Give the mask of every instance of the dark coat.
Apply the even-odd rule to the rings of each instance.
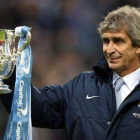
[[[140,107],[139,103],[140,99],[140,85],[137,85],[131,93],[123,102],[116,113],[116,102],[114,90],[112,84],[112,72],[109,68],[103,56],[96,64],[93,68],[94,71],[89,72],[85,72],[80,74],[63,86],[58,85],[48,86],[41,89],[37,89],[32,86],[32,118],[32,122],[33,126],[38,127],[49,128],[54,129],[65,128],[67,135],[67,140],[134,140],[140,140]],[[6,105],[7,100],[12,97],[3,97],[6,95],[2,95],[1,100],[9,111],[10,102]]]

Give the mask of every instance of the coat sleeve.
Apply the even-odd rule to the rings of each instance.
[[[64,124],[65,118],[64,120],[65,111],[67,108],[67,104],[72,97],[73,91],[76,85],[77,78],[80,76],[77,76],[77,77],[68,82],[66,85],[62,86],[60,85],[46,86],[40,89],[38,89],[35,87],[31,85],[31,109],[32,125],[35,127],[48,128],[55,129],[60,128],[64,128]],[[13,93],[9,93],[11,94],[2,94],[1,93],[0,98],[6,109],[10,114],[13,95]],[[4,82],[9,85],[10,85],[10,87],[14,92],[15,74],[13,74],[9,79]]]
[[[53,129],[62,128],[64,128],[65,124],[65,112],[73,96],[74,91],[79,80],[79,78],[81,74],[80,74],[74,78],[64,85],[63,86],[59,85],[46,86],[41,89],[38,89],[33,86],[31,86],[31,96],[32,103],[31,101],[31,106],[32,112],[31,110],[32,119],[32,123],[34,127],[45,127]]]
[[[32,99],[31,106],[31,110],[32,122],[33,126],[38,127],[56,128],[64,128],[64,114],[66,107],[66,101],[64,93],[65,95],[66,93],[65,88],[64,86],[56,85],[54,86],[47,86],[41,89],[38,89],[33,86],[31,86],[31,92],[32,90],[31,97],[31,101]]]

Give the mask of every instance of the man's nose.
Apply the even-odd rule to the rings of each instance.
[[[108,45],[107,50],[107,54],[111,54],[111,53],[115,52],[115,44],[112,42],[111,41]]]

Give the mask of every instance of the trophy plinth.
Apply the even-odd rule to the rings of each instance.
[[[9,86],[3,83],[1,79],[0,80],[0,94],[11,93],[12,91],[13,90],[9,89]]]

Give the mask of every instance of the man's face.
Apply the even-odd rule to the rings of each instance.
[[[104,32],[102,36],[103,46],[103,52],[104,54],[110,69],[111,69],[117,73],[121,76],[124,76],[134,71],[138,68],[140,67],[139,61],[139,57],[140,49],[139,47],[133,47],[132,44],[131,40],[127,34],[123,31],[115,32],[111,31],[107,30],[109,31]]]

